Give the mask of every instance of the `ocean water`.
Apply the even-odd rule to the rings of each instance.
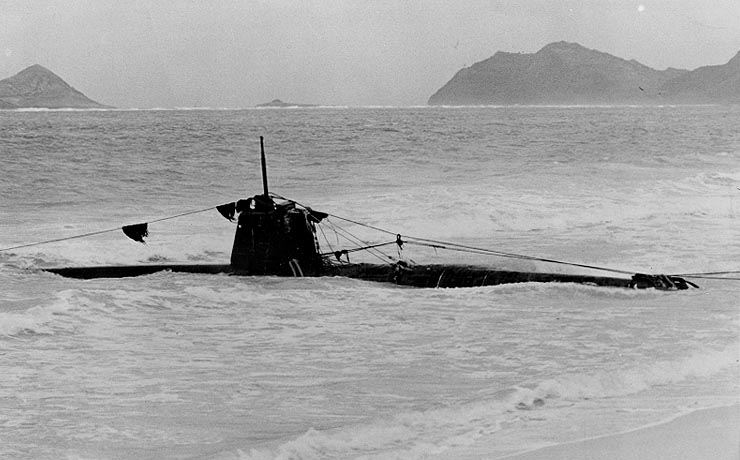
[[[213,210],[149,224],[148,244],[134,243],[119,231],[0,252],[0,458],[85,459],[174,458],[259,459],[454,458],[463,451],[494,459],[541,446],[634,429],[696,409],[736,403],[740,398],[740,281],[693,279],[702,289],[679,292],[637,291],[562,284],[523,284],[463,289],[413,289],[340,278],[290,279],[161,273],[129,280],[70,280],[38,270],[43,267],[169,262],[228,263],[235,225]],[[203,209],[260,193],[259,136],[265,136],[270,190],[318,209],[399,233],[554,259],[650,273],[687,273],[740,270],[740,106],[652,107],[305,108],[298,109],[0,112],[0,249],[99,231]],[[500,267],[579,272],[576,268],[455,253],[408,245],[378,255],[425,263],[468,261]],[[330,222],[368,242],[384,242],[389,236],[331,218]],[[349,247],[330,225],[320,239],[323,248]]]

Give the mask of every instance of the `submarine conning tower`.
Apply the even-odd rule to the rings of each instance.
[[[299,208],[292,202],[277,203],[269,196],[257,195],[251,198],[237,201],[236,209],[239,214],[231,257],[231,265],[234,273],[242,275],[311,276],[321,275],[323,267],[323,259],[320,254],[315,234],[315,218],[310,212]]]
[[[310,276],[317,276],[323,274],[324,262],[319,250],[315,224],[325,217],[322,213],[297,207],[293,201],[276,202],[270,195],[268,191],[263,139],[260,136],[263,193],[244,200],[239,200],[236,204],[238,219],[230,263],[234,273],[241,275]]]

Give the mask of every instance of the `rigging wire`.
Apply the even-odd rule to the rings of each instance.
[[[418,242],[429,243],[437,246],[429,246],[438,248],[451,250],[452,247],[479,251],[478,253],[483,254],[507,258],[536,261],[564,265],[616,273],[631,275],[638,272],[593,265],[576,263],[552,259],[538,257],[506,252],[440,240],[436,240],[404,235],[405,240],[414,240]],[[384,233],[397,236],[397,232],[395,232],[360,222],[330,213],[325,213],[330,216],[348,222]],[[274,197],[292,202],[306,209],[311,209],[299,202],[272,193]]]
[[[711,272],[691,273],[677,274],[671,276],[680,276],[695,277],[709,275],[723,275],[736,274],[740,274],[740,271],[735,270],[737,271],[721,271]]]
[[[14,246],[12,247],[0,248],[0,252],[29,247],[52,243],[81,238],[102,234],[116,231],[121,231],[121,227],[117,227],[115,228],[97,231],[65,237],[31,243]]]
[[[335,251],[331,248],[331,252],[321,253],[320,255],[324,256],[336,254],[338,252],[344,254],[367,250],[389,245],[396,244],[396,241],[390,241],[392,242],[387,242],[368,245],[369,246],[358,247],[347,249],[343,249],[339,251]]]
[[[675,276],[689,278],[704,279],[721,280],[725,280],[740,281],[740,277],[730,277],[714,276],[696,275],[690,274],[688,275],[668,275],[671,276]]]
[[[388,234],[396,236],[397,232],[391,232],[391,231],[353,220],[329,213],[325,213],[328,215],[336,218],[341,220],[365,227]],[[272,193],[269,194],[276,198],[291,202],[296,204],[306,209],[311,209],[311,208],[297,201]]]
[[[113,228],[59,238],[18,245],[12,247],[0,248],[0,252],[29,247],[76,239],[98,235],[106,233],[121,231],[122,226]],[[198,213],[200,213],[214,209],[214,206],[202,209],[189,211],[174,215],[148,221],[147,223],[154,223],[177,218]]]
[[[335,252],[324,231],[321,225],[317,225],[314,227],[318,227],[325,241],[331,252],[332,253],[334,253]]]
[[[576,263],[501,251],[439,240],[403,235],[406,243],[440,249],[524,260],[544,262],[630,275],[638,272],[593,265]],[[363,246],[341,251],[345,253],[365,250],[386,264],[390,264],[389,260],[394,260],[394,258],[376,248],[398,243],[398,239],[392,242],[372,244],[361,239],[347,230],[326,219],[325,223],[331,227],[338,239],[339,233],[349,241]],[[107,233],[121,231],[121,226],[102,230],[8,247],[0,248],[1,252],[93,236]],[[716,276],[740,274],[740,270],[734,271],[724,271],[674,274],[669,276],[725,280],[740,280],[740,278]],[[387,234],[400,237],[399,233],[326,212],[325,215],[363,227]],[[189,211],[148,221],[147,223],[152,223],[164,221],[212,210],[212,207]],[[291,202],[310,211],[311,208],[299,202],[270,192],[272,197]],[[321,225],[317,225],[333,254],[336,254],[331,245]]]
[[[331,222],[327,222],[333,229],[337,235],[342,234],[343,237],[355,244],[363,244],[369,247],[369,243],[361,239],[347,230]],[[387,260],[393,260],[393,258],[387,254],[376,248],[371,248],[366,251],[386,264],[393,265]]]
[[[408,242],[423,245],[427,245],[421,243],[433,243],[427,246],[436,248],[452,250],[464,250],[475,251],[476,253],[523,260],[537,261],[578,267],[610,272],[631,275],[638,272],[592,265],[569,262],[552,259],[531,256],[505,252],[483,248],[455,243],[441,241],[410,236],[405,236]]]
[[[371,244],[361,239],[347,230],[327,220],[326,223],[331,226],[333,230],[337,233],[341,233],[343,237],[349,240],[354,242],[355,244],[360,243],[365,246],[372,246]],[[393,260],[393,258],[376,248],[370,248],[366,251],[371,254],[380,260],[385,264],[393,265],[387,260]]]
[[[442,249],[508,258],[543,262],[590,269],[628,275],[632,275],[640,272],[636,270],[631,271],[600,266],[563,261],[559,260],[506,252],[485,248],[476,247],[447,241],[430,239],[404,235],[404,238],[407,243],[430,247],[436,249]],[[693,278],[733,280],[740,280],[740,278],[724,277],[709,277],[712,275],[717,275],[740,274],[740,271],[725,271],[717,272],[674,274],[669,276],[679,276]],[[353,224],[368,228],[387,234],[395,235],[398,233],[392,231],[333,214],[331,213],[325,213],[330,216]],[[292,202],[305,208],[311,209],[301,203],[278,195],[273,195],[277,198]]]

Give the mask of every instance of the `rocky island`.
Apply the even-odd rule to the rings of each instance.
[[[68,84],[58,76],[39,64],[28,67],[14,76],[0,80],[0,109],[37,108],[79,108],[83,109],[96,108],[110,108],[92,100]]]
[[[692,71],[672,68],[657,70],[633,60],[627,60],[573,43],[561,41],[547,45],[534,54],[498,52],[489,58],[457,72],[452,79],[429,98],[428,105],[597,104],[655,104],[740,103],[740,52],[725,64],[698,68]]]
[[[313,104],[301,104],[288,102],[284,102],[279,99],[274,99],[272,101],[256,105],[256,107],[270,107],[285,108],[308,107],[317,107]]]

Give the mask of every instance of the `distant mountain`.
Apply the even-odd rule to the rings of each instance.
[[[429,105],[541,104],[637,104],[711,102],[719,103],[740,102],[740,93],[738,89],[740,57],[736,56],[725,65],[704,67],[692,71],[669,68],[660,72],[633,60],[628,61],[609,54],[586,48],[576,43],[555,42],[532,54],[498,52],[492,57],[461,70],[429,99]]]
[[[69,85],[54,73],[40,65],[33,65],[11,77],[0,81],[0,109],[33,108],[107,108],[103,105],[88,98],[83,94]]]
[[[316,105],[310,104],[300,104],[296,103],[284,102],[279,99],[274,99],[272,101],[256,105],[256,107],[277,107],[281,108],[294,107],[316,107]]]
[[[740,103],[740,51],[729,61],[723,65],[701,67],[670,80],[661,88],[661,93],[672,99],[695,103],[718,102]]]

